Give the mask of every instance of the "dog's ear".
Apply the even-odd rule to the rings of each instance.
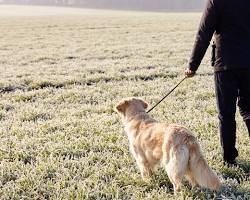
[[[144,109],[147,109],[148,108],[148,104],[144,101],[145,100],[139,99],[140,103],[142,104]]]
[[[124,100],[125,101],[120,102],[115,108],[114,110],[118,113],[124,113],[126,109],[126,108],[128,105],[128,101]]]

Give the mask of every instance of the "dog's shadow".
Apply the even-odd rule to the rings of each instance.
[[[184,195],[186,200],[186,198],[197,199],[213,199],[216,197],[216,193],[208,189],[202,189],[198,187],[192,188],[188,181],[184,178],[182,183],[183,183],[182,191],[181,191],[180,195]],[[174,195],[174,191],[173,186],[168,177],[166,172],[164,170],[160,169],[158,169],[156,173],[153,174],[150,180],[150,183],[147,188],[146,192],[150,192],[151,188],[152,189],[150,186],[159,188],[163,188],[165,190],[169,193],[173,193],[171,194]]]
[[[221,197],[228,199],[250,199],[250,188],[244,187],[243,185],[245,181],[249,180],[250,170],[250,163],[247,162],[243,160],[238,160],[237,165],[238,166],[223,167],[220,171],[222,178],[223,185],[221,189],[218,194],[219,196],[218,200],[222,198]]]
[[[250,172],[250,163],[247,162],[243,160],[238,160],[237,165],[229,166],[224,166],[220,171],[220,172],[224,179],[232,179],[236,180],[240,185],[240,183],[248,178],[249,178]]]
[[[173,192],[173,186],[168,177],[167,173],[163,170],[162,169],[158,169],[155,173],[154,172],[150,178],[150,182],[148,183],[154,187],[163,188],[169,192]]]

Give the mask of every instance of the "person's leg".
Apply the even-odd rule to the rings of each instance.
[[[245,121],[248,131],[249,135],[250,138],[250,119],[246,120]]]
[[[243,119],[245,122],[248,130],[249,136],[250,138],[250,70],[243,70],[238,73],[239,85],[239,97],[238,104],[241,116],[243,117]]]
[[[238,83],[234,71],[226,71],[222,72],[215,72],[215,88],[217,104],[218,114],[219,120],[220,138],[221,144],[223,151],[223,158],[225,162],[230,163],[235,163],[235,159],[238,155],[237,149],[235,148],[236,136],[236,124],[235,117],[236,109],[236,105],[238,94]]]

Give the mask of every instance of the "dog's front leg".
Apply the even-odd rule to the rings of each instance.
[[[130,146],[130,150],[135,159],[140,171],[141,175],[143,179],[144,180],[148,180],[152,174],[152,171],[145,157],[144,156],[139,154],[139,153],[134,146]]]
[[[139,155],[137,159],[136,159],[138,167],[139,167],[143,180],[149,180],[152,175],[152,171],[147,161],[141,157]]]

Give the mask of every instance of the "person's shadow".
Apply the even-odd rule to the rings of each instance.
[[[250,173],[250,163],[247,162],[243,160],[237,160],[237,165],[232,167],[225,167],[219,171],[223,177],[223,181],[224,179],[223,185],[221,189],[216,196],[216,199],[248,199],[250,200],[250,188],[244,187],[244,181],[249,181]]]
[[[239,168],[240,168],[246,173],[249,175],[250,175],[250,163],[244,160],[237,160],[239,161],[238,164]]]

